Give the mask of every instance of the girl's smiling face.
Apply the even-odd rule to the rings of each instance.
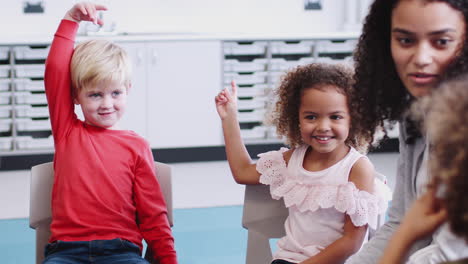
[[[438,84],[447,67],[458,54],[464,42],[465,36],[465,24],[463,14],[446,3],[434,1],[432,2],[420,0],[401,0],[393,10],[391,20],[391,51],[397,72],[402,82],[411,95],[418,97],[429,94],[434,87]]]
[[[351,118],[349,112],[348,104],[346,96],[338,92],[337,87],[327,85],[317,88],[315,87],[304,90],[299,109],[299,120],[301,136],[304,143],[311,146],[313,151],[319,154],[338,155],[349,152],[345,142],[348,137],[351,123]]]

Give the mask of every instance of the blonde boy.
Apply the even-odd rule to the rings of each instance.
[[[52,198],[52,211],[51,238],[45,252],[46,256],[45,263],[147,263],[141,256],[142,241],[143,237],[154,252],[157,263],[173,264],[177,263],[172,234],[168,223],[165,203],[154,173],[154,160],[148,143],[134,132],[126,130],[118,130],[118,122],[125,112],[127,93],[130,86],[130,63],[124,50],[116,45],[104,40],[89,41],[79,45],[74,51],[74,41],[79,22],[84,20],[102,24],[97,18],[97,10],[105,10],[105,7],[91,3],[79,3],[67,12],[56,33],[46,63],[45,83],[55,146],[54,166],[55,176]],[[74,112],[74,104],[80,105],[84,116],[84,121],[79,120]]]

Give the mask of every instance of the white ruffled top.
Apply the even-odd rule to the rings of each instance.
[[[391,191],[383,182],[376,178],[374,182],[374,193],[359,190],[354,184],[348,180],[351,169],[357,160],[367,157],[351,148],[348,154],[340,161],[328,168],[320,171],[313,172],[305,170],[302,165],[308,146],[304,145],[295,149],[287,166],[283,154],[288,148],[282,148],[278,151],[272,151],[258,155],[257,170],[261,175],[260,182],[269,185],[271,194],[274,199],[283,198],[286,206],[289,210],[289,216],[285,223],[286,235],[278,243],[278,250],[275,254],[274,259],[283,259],[295,263],[300,262],[318,253],[324,248],[342,236],[345,218],[345,214],[349,215],[351,220],[355,226],[362,226],[367,224],[372,228],[376,228],[379,214],[385,213],[388,203],[391,198]]]

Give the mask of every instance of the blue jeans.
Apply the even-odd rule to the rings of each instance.
[[[117,238],[118,239],[106,240],[78,241],[74,242],[57,241],[47,245],[45,249],[45,259],[43,264],[85,264],[83,263],[90,264],[125,263],[148,264],[146,260],[141,257],[141,253],[138,246],[128,241]]]

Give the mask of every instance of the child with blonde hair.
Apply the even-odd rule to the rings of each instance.
[[[462,78],[446,82],[429,97],[417,103],[413,110],[416,115],[426,115],[425,120],[430,120],[424,124],[430,139],[429,171],[433,178],[429,191],[416,201],[405,216],[400,226],[393,236],[381,259],[380,264],[393,263],[402,263],[410,247],[418,240],[430,235],[438,229],[441,224],[448,222],[451,231],[468,244],[468,197],[467,193],[468,185],[468,141],[466,137],[468,133],[468,75]],[[438,253],[430,248],[434,255],[433,259],[426,259],[424,263],[440,263]],[[453,253],[464,249],[455,247],[458,245],[448,245]],[[468,258],[460,260],[446,263],[468,263]],[[437,244],[429,247],[436,248]]]
[[[283,198],[290,213],[285,223],[286,235],[278,241],[278,250],[274,255],[273,263],[343,263],[349,256],[358,251],[366,237],[367,225],[375,229],[378,215],[385,212],[388,200],[389,190],[385,185],[374,178],[374,168],[368,158],[356,150],[366,151],[371,139],[361,126],[362,117],[356,114],[354,104],[348,100],[353,92],[352,71],[344,66],[320,64],[312,64],[298,67],[285,76],[277,92],[278,98],[272,118],[279,135],[285,137],[291,149],[286,148],[261,154],[256,164],[252,162],[240,136],[240,129],[237,117],[237,88],[235,84],[231,85],[232,92],[225,88],[215,98],[217,110],[222,122],[227,158],[235,181],[240,184],[269,184],[272,197],[276,199]]]
[[[131,85],[130,74],[130,61],[125,51],[119,46],[104,40],[96,40],[80,43],[74,50],[74,40],[80,21],[90,21],[102,25],[103,21],[97,19],[97,12],[107,8],[93,3],[83,2],[75,5],[68,11],[58,27],[46,62],[45,85],[55,146],[54,165],[54,182],[51,202],[52,210],[51,236],[45,251],[45,263],[149,263],[141,257],[143,237],[154,254],[154,260],[158,263],[173,264],[177,263],[173,239],[168,221],[165,202],[155,175],[154,160],[149,144],[141,137],[132,131],[118,129],[118,122],[125,111],[127,94]],[[80,105],[84,116],[84,121],[79,120],[74,112],[74,104]]]

